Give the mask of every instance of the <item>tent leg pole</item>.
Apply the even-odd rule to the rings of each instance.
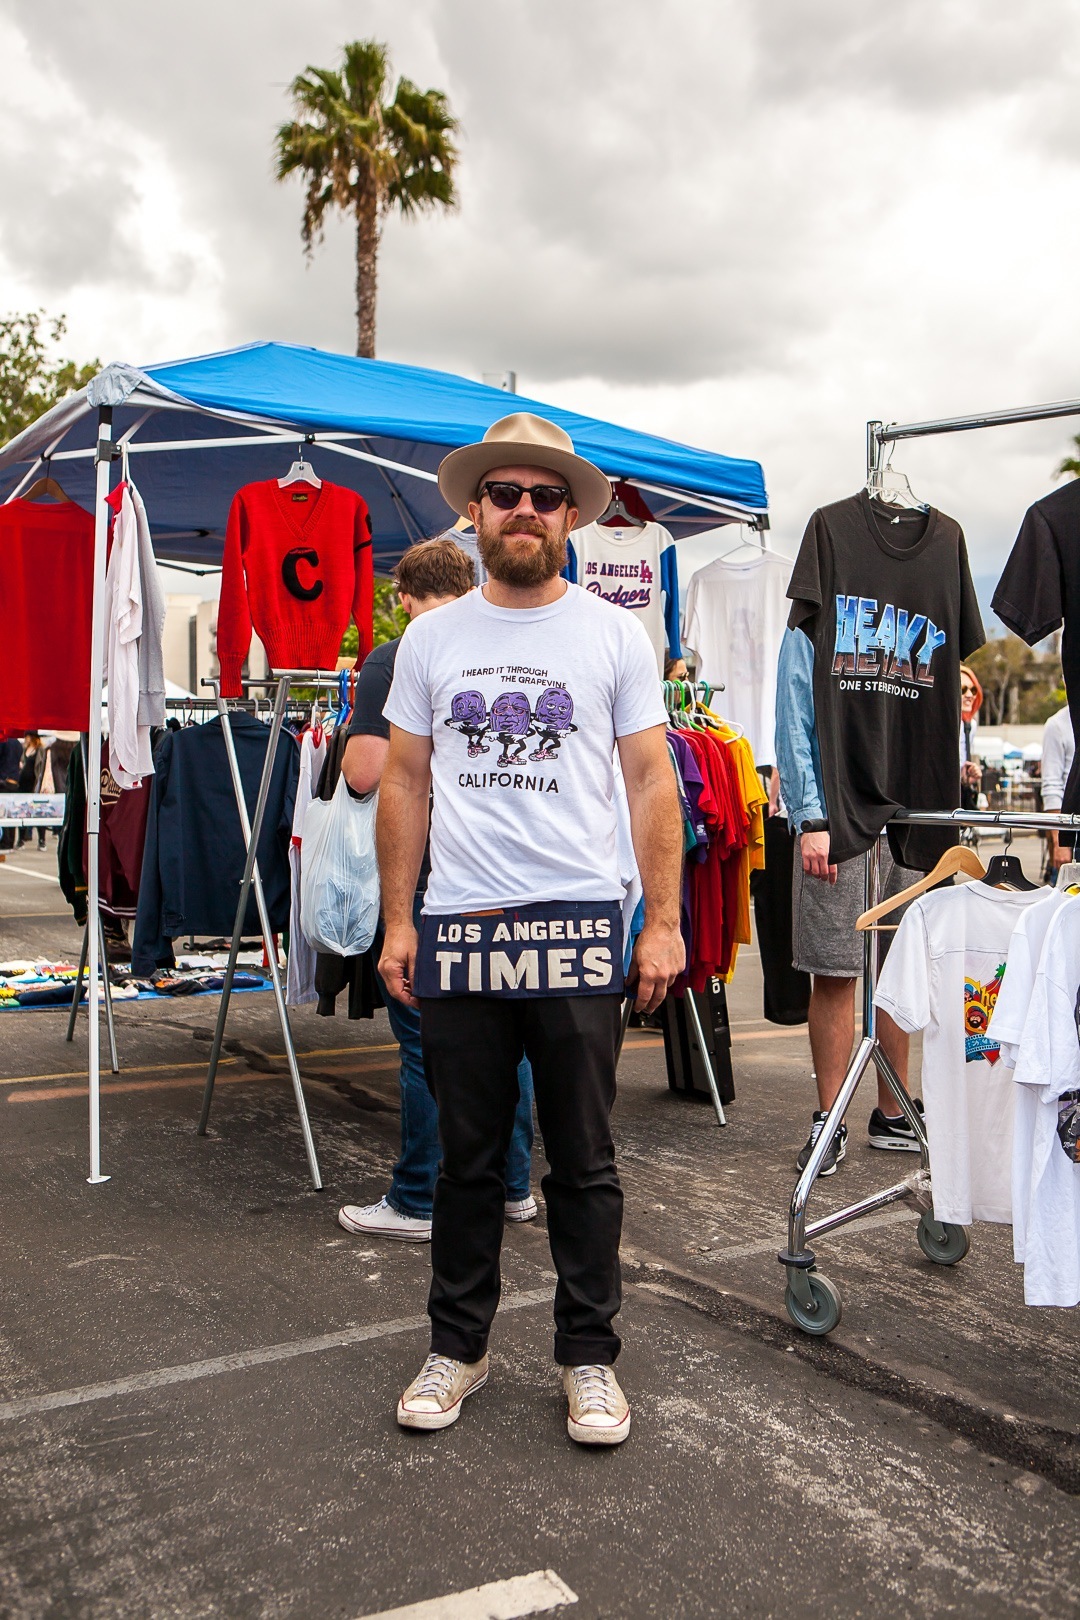
[[[84,929],[78,973],[74,988],[66,1035],[65,1039],[69,1044],[73,1041],[76,1024],[77,1014],[82,994],[82,989],[87,966],[88,952],[88,925]]]
[[[99,958],[101,931],[99,900],[99,865],[101,709],[104,663],[104,617],[107,541],[107,509],[105,503],[109,491],[112,451],[112,409],[100,406],[98,413],[98,435],[94,521],[94,561],[90,684],[90,710],[88,720],[87,802],[88,960],[88,1016],[89,1038],[88,1069],[89,1094],[90,1184],[100,1184],[109,1179],[101,1173],[100,1136],[100,1027],[98,988],[102,964]]]
[[[110,1052],[111,1070],[115,1074],[120,1072],[116,1042],[111,983],[108,972],[108,957],[102,916],[99,905],[98,918],[100,955],[102,967],[102,977],[106,1023]]]

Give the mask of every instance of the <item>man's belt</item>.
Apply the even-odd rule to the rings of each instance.
[[[480,912],[422,916],[413,990],[418,999],[451,996],[480,995],[516,998],[621,994],[624,989],[622,923],[620,902],[547,902]]]

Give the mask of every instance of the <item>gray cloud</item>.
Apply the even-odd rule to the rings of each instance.
[[[370,33],[391,43],[396,71],[447,89],[463,122],[460,211],[451,218],[387,224],[380,264],[380,352],[469,374],[515,366],[523,389],[764,462],[781,531],[796,532],[810,507],[858,482],[866,415],[920,416],[1080,391],[1074,358],[1080,331],[1076,294],[1079,13],[1064,0],[1023,8],[1008,0],[901,0],[884,9],[837,0],[718,0],[706,7],[679,0],[411,0],[326,0],[299,10],[291,0],[189,1],[180,13],[114,0],[105,30],[96,10],[59,0],[0,0],[0,27],[26,42],[37,83],[32,104],[0,113],[0,307],[19,299],[69,311],[83,351],[146,360],[268,336],[350,350],[354,331],[350,228],[336,224],[309,268],[299,249],[300,186],[272,182],[271,134],[288,110],[286,83],[309,62],[332,63],[343,40]],[[987,437],[905,451],[935,498],[956,508],[987,556],[1004,547],[1026,502],[1047,485],[1067,428],[988,444]]]

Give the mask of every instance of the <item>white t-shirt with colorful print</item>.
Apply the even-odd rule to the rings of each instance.
[[[908,1032],[923,1029],[922,1090],[929,1143],[935,1217],[940,1221],[963,1225],[975,1220],[1009,1223],[1012,1218],[1011,1188],[1014,1091],[1012,1072],[988,1028],[1005,972],[1011,935],[1023,910],[1044,900],[1045,890],[1007,892],[978,881],[926,893],[911,903],[900,924],[879,979],[874,1002]]]

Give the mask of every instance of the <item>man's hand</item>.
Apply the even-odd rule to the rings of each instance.
[[[808,875],[835,885],[837,880],[837,866],[829,863],[830,843],[830,834],[826,832],[809,832],[801,835],[800,843],[803,871]]]
[[[412,924],[401,924],[386,929],[379,965],[379,971],[387,988],[396,999],[415,1009],[419,1009],[420,1003],[412,993],[412,988],[418,944],[418,932]]]
[[[1049,835],[1052,847],[1052,863],[1055,868],[1059,869],[1073,860],[1074,856],[1073,850],[1062,842],[1061,837],[1052,831]]]
[[[685,967],[685,948],[680,928],[647,921],[635,944],[628,976],[628,984],[637,988],[634,1011],[647,1014],[652,1013],[660,1006],[672,984]]]

